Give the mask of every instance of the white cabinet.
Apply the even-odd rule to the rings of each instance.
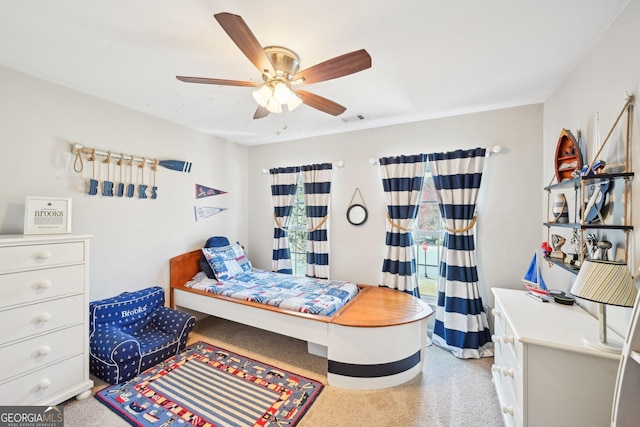
[[[618,373],[611,426],[622,427],[636,427],[640,421],[640,405],[638,401],[638,396],[640,389],[640,292],[636,299],[628,335],[622,350],[622,356]]]
[[[88,397],[93,383],[89,376],[88,335],[89,273],[89,236],[60,235],[56,236],[4,236],[0,237],[0,405],[55,405],[73,396]]]
[[[597,335],[598,321],[576,305],[568,306],[550,302],[543,303],[529,297],[525,291],[493,288],[495,307],[492,311],[494,318],[494,330],[495,356],[492,375],[506,426],[561,426],[602,427],[610,423],[614,391],[620,356],[590,348],[583,338]]]

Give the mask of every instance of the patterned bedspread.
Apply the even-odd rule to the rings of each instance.
[[[196,274],[185,286],[229,297],[266,304],[294,311],[312,314],[330,316],[354,297],[359,290],[356,284],[351,282],[318,279],[291,275],[255,269],[249,271],[223,281],[218,281],[208,278],[202,271]]]

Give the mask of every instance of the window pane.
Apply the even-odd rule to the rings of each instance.
[[[304,187],[301,175],[297,186],[296,197],[291,216],[288,237],[289,235],[289,245],[291,256],[293,275],[304,276],[306,273],[306,257],[307,235],[307,224],[305,212],[304,195]]]
[[[421,196],[421,200],[418,212],[417,224],[413,233],[419,289],[422,298],[431,301],[437,297],[437,282],[443,233],[442,224],[436,191],[434,187],[433,179],[430,171],[427,165]]]
[[[441,229],[440,215],[439,208],[437,202],[422,202],[419,208],[418,219],[418,230],[423,231],[440,231]]]

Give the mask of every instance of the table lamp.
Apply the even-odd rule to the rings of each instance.
[[[629,270],[625,263],[612,261],[598,260],[585,260],[581,267],[570,292],[576,297],[594,302],[599,303],[599,343],[586,338],[587,344],[598,349],[618,354],[621,350],[621,343],[611,342],[607,339],[606,312],[606,305],[610,305],[626,307],[633,307],[637,292]]]

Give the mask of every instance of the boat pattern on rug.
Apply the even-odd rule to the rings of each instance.
[[[324,387],[322,383],[237,354],[205,342],[200,341],[189,346],[181,353],[149,369],[127,382],[106,387],[95,394],[96,398],[134,426],[149,427],[187,426],[208,427],[231,426],[295,426],[313,403]]]

